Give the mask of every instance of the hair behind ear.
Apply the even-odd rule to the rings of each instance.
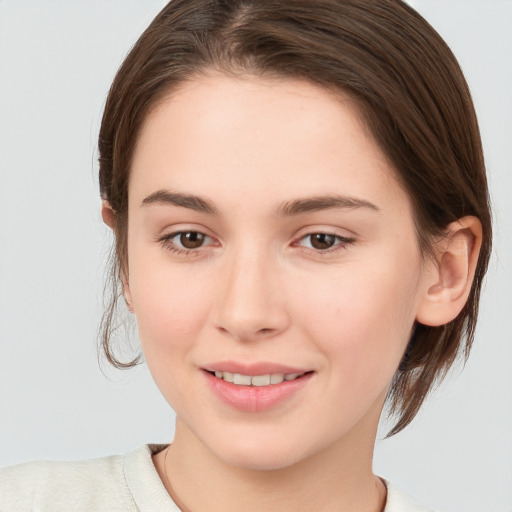
[[[475,324],[467,320],[472,317],[476,318],[475,302],[467,300],[480,286],[475,280],[482,243],[482,224],[475,216],[467,216],[449,225],[444,236],[435,245],[425,292],[416,320],[416,324],[409,344],[388,393],[388,403],[392,414],[400,414],[399,420],[386,437],[390,437],[406,427],[415,416],[428,393],[442,380],[461,352],[460,333],[466,340],[462,356],[467,358],[474,336]]]

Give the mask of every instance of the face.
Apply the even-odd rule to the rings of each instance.
[[[146,361],[159,388],[178,415],[178,434],[184,431],[225,462],[243,467],[271,469],[287,466],[350,443],[360,448],[371,445],[387,389],[405,350],[425,288],[425,271],[418,247],[409,197],[394,178],[393,170],[364,129],[352,105],[305,81],[235,78],[213,75],[185,83],[146,118],[135,152],[129,187],[128,273],[125,291],[135,313]]]

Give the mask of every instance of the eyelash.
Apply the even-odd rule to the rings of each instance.
[[[178,231],[164,236],[158,239],[158,241],[162,246],[165,249],[169,251],[183,256],[187,256],[192,254],[197,255],[199,251],[202,247],[195,249],[182,249],[176,246],[176,244],[172,242],[172,239],[180,235],[193,233],[197,234],[202,235],[206,238],[212,238],[207,235],[203,233],[198,231],[191,230],[189,231]]]
[[[193,233],[202,235],[206,238],[212,238],[207,235],[199,231],[189,230],[191,231],[178,231],[165,235],[158,239],[158,241],[164,249],[181,256],[197,256],[202,247],[194,249],[183,249],[176,246],[176,244],[171,240],[183,234],[189,234]],[[300,237],[299,242],[315,235],[322,235],[334,237],[338,243],[332,248],[321,250],[317,250],[313,248],[305,248],[309,252],[322,256],[328,256],[339,251],[346,249],[348,245],[354,243],[354,238],[346,237],[334,233],[321,231],[319,232],[312,232]]]
[[[311,237],[315,235],[321,235],[333,237],[337,243],[331,248],[322,250],[306,247],[307,251],[322,256],[328,256],[338,252],[347,248],[351,244],[356,240],[354,238],[346,237],[339,235],[335,233],[327,232],[319,231],[321,232],[315,232],[309,233],[303,236],[299,240],[299,242],[303,240]]]

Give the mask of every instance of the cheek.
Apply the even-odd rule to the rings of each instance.
[[[175,357],[177,352],[186,351],[198,337],[203,324],[208,315],[210,307],[208,286],[194,273],[193,266],[179,265],[172,267],[168,265],[152,265],[133,258],[133,263],[130,270],[130,287],[134,310],[137,320],[141,342],[146,359],[156,359],[171,360]]]
[[[387,259],[380,264],[366,265],[349,265],[329,274],[329,279],[310,279],[308,293],[295,289],[291,295],[300,298],[295,317],[303,319],[302,326],[307,332],[307,337],[315,341],[320,351],[324,352],[331,364],[341,367],[343,374],[350,374],[352,379],[363,381],[371,374],[380,375],[384,378],[391,378],[405,350],[415,318],[416,284],[419,268],[417,261],[396,256]],[[303,279],[302,286],[308,286]]]

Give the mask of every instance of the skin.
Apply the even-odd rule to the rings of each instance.
[[[212,73],[183,84],[148,115],[136,146],[129,184],[128,255],[124,291],[131,310],[136,316],[145,358],[158,387],[177,413],[176,433],[171,447],[153,458],[166,488],[170,480],[177,495],[190,510],[338,510],[383,511],[386,489],[372,471],[372,456],[377,426],[387,390],[404,352],[416,320],[435,326],[454,318],[466,300],[479,247],[478,220],[467,217],[449,228],[450,235],[439,245],[437,262],[422,258],[416,237],[410,199],[396,179],[392,167],[362,126],[353,105],[308,82],[244,77],[234,78]],[[222,402],[205,383],[203,367],[220,360],[276,362],[315,372],[300,392],[266,412],[243,412]],[[305,197],[338,194],[372,205],[320,209],[283,217],[275,213],[280,205]],[[151,195],[163,190],[199,196],[216,206],[217,216],[161,201],[143,202]],[[179,254],[170,250],[183,248],[183,238],[170,234],[193,231],[206,234],[203,244]],[[334,234],[324,252],[314,245],[316,232]],[[106,204],[103,216],[111,227],[115,221]]]

